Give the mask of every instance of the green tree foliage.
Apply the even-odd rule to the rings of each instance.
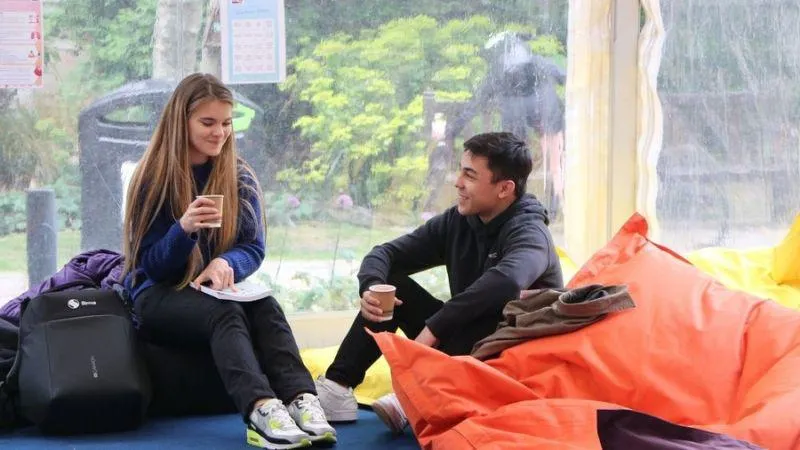
[[[451,20],[468,21],[471,16],[480,15],[488,17],[499,28],[502,24],[525,23],[535,24],[539,33],[544,36],[550,36],[562,49],[566,44],[568,2],[561,0],[442,0],[433,2],[425,0],[381,1],[347,0],[294,0],[286,3],[287,37],[287,53],[289,57],[305,56],[324,40],[335,39],[340,33],[361,38],[360,33],[377,29],[390,21],[422,15],[435,19],[439,23],[446,23]],[[309,102],[301,101],[289,90],[281,89],[276,85],[243,85],[235,88],[262,106],[268,119],[263,125],[268,140],[265,150],[268,158],[277,168],[301,164],[312,150],[313,142],[298,136],[299,129],[293,126],[300,117],[314,113]],[[439,75],[441,85],[451,78],[462,78],[468,75],[458,72],[448,73],[443,68]],[[452,100],[463,99],[469,95],[467,90],[454,90],[440,93],[448,96],[452,92],[459,92],[459,97]],[[453,47],[447,51],[459,52],[457,45],[463,36],[454,35]],[[271,176],[263,178],[264,185],[275,187],[275,180]],[[358,204],[365,205],[362,194],[354,192]],[[388,57],[393,58],[403,54],[403,50]],[[416,96],[422,91],[411,91]],[[290,66],[289,71],[298,70]]]
[[[152,36],[155,19],[156,0],[62,0],[48,5],[44,22],[48,39],[59,38],[67,40],[74,45],[75,52],[82,57],[75,71],[76,84],[84,93],[96,95],[117,87],[128,81],[148,78],[152,70]],[[46,53],[49,61],[58,56],[53,53]]]
[[[0,116],[4,123],[13,123],[14,126],[4,127],[0,132],[0,191],[8,189],[22,189],[28,186],[37,171],[40,162],[46,163],[46,159],[40,158],[33,144],[35,140],[35,118],[28,110],[5,110]]]
[[[295,58],[288,86],[264,85],[234,87],[264,107],[266,120],[262,125],[269,140],[264,150],[273,167],[263,180],[267,189],[279,189],[272,178],[275,168],[293,167],[281,173],[281,179],[296,189],[306,184],[322,198],[342,189],[354,196],[358,205],[372,205],[382,201],[400,201],[411,206],[419,197],[422,176],[426,168],[425,149],[418,138],[422,114],[421,93],[427,88],[433,88],[441,99],[466,100],[485,69],[478,51],[491,32],[517,22],[538,24],[540,32],[549,36],[538,41],[544,51],[551,47],[560,49],[565,41],[567,3],[547,0],[510,0],[502,3],[485,0],[461,0],[388,2],[353,0],[299,0],[286,3],[287,54]],[[60,75],[60,98],[77,110],[89,101],[129,81],[148,78],[152,72],[153,34],[157,0],[62,0],[49,6],[45,22],[48,39],[62,39],[71,43],[79,57],[77,67]],[[45,56],[51,61],[58,56],[52,51]],[[391,196],[376,197],[389,188]]]
[[[321,40],[341,32],[356,34],[363,30],[374,29],[388,22],[401,18],[422,15],[431,17],[442,23],[458,19],[465,20],[474,15],[483,15],[489,17],[498,24],[525,22],[536,23],[541,34],[556,36],[559,41],[566,43],[568,2],[563,0],[441,0],[433,2],[426,0],[382,1],[347,0],[296,0],[286,3],[287,26],[287,46],[290,55],[296,55],[305,47],[316,45]]]
[[[473,16],[465,20],[452,20],[442,24],[428,15],[390,21],[376,29],[363,30],[355,36],[339,32],[292,60],[294,71],[283,87],[296,98],[310,105],[310,112],[297,119],[294,125],[312,146],[303,163],[285,168],[279,175],[280,180],[288,182],[291,188],[332,193],[345,190],[353,194],[357,203],[374,206],[390,205],[400,209],[412,210],[424,193],[423,181],[427,167],[426,140],[420,134],[423,125],[422,94],[426,89],[433,89],[439,99],[467,100],[486,72],[486,63],[480,54],[488,35],[506,28],[534,32],[529,25],[499,26],[485,16]],[[553,36],[541,36],[530,45],[544,54],[563,57],[563,49]]]
[[[69,142],[65,132],[53,125],[53,120],[43,119],[36,111],[20,106],[17,102],[15,90],[0,90],[0,122],[10,125],[0,128],[0,191],[26,189],[34,179],[40,183],[48,183],[58,175],[60,165],[65,162],[59,158],[67,153]]]
[[[23,190],[32,185],[53,187],[55,191],[61,228],[79,228],[80,194],[77,179],[77,166],[71,156],[72,144],[70,136],[50,118],[42,118],[35,110],[19,107],[8,100],[9,96],[5,93],[14,91],[0,91],[0,106],[7,102],[6,107],[0,108],[0,121],[15,125],[0,129],[0,236],[8,233],[24,231],[26,222],[25,199]]]

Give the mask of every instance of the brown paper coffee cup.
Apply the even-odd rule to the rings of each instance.
[[[383,312],[382,317],[384,321],[393,319],[393,312],[395,305],[395,301],[396,287],[388,284],[378,284],[370,287],[369,289],[372,293],[374,297],[378,299],[380,303],[380,307]]]
[[[222,213],[223,209],[223,205],[224,195],[198,195],[197,198],[206,198],[214,201],[214,205],[217,210]],[[202,226],[209,228],[217,228],[221,227],[222,223],[222,217],[217,221],[204,222]]]

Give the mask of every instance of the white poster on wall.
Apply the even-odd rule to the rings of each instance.
[[[42,86],[43,64],[42,7],[42,0],[0,0],[0,88],[30,88]]]
[[[221,47],[222,81],[229,84],[274,83],[281,82],[285,79],[286,71],[284,0],[221,0],[220,18],[221,26]]]

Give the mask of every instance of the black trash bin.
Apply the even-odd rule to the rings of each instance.
[[[102,248],[119,251],[121,247],[123,191],[122,167],[125,162],[136,163],[144,153],[162,111],[177,83],[161,80],[147,80],[128,84],[105,96],[80,112],[79,121],[80,167],[82,177],[81,228],[81,247],[82,251]],[[263,110],[248,99],[234,92],[236,103],[234,110],[234,126],[239,154],[253,166],[259,176],[264,165]]]

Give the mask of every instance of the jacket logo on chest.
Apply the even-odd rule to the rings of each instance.
[[[498,257],[498,253],[497,252],[493,252],[488,254],[488,259],[496,259]]]

